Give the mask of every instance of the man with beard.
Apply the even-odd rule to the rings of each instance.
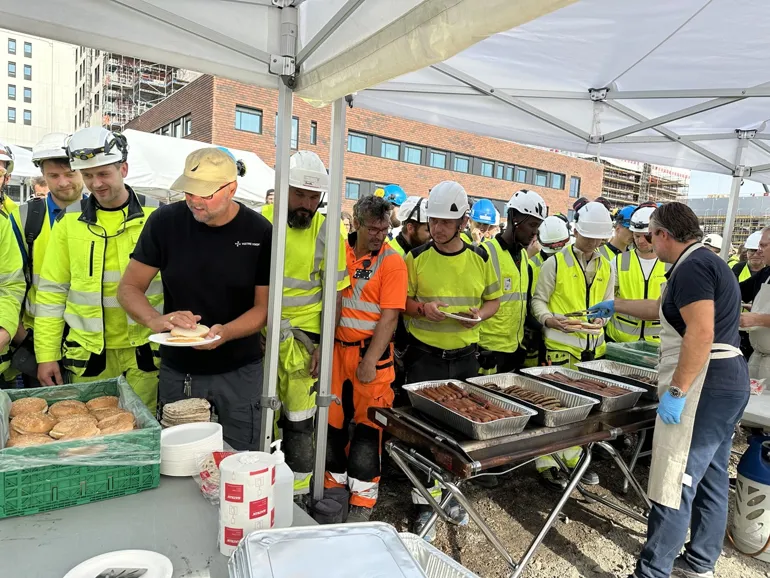
[[[323,163],[316,153],[302,150],[295,153],[290,160],[288,211],[288,222],[282,305],[281,340],[279,348],[278,395],[282,405],[279,424],[283,434],[283,449],[287,464],[294,473],[294,496],[307,496],[314,463],[314,447],[313,438],[316,395],[313,390],[318,374],[319,350],[323,291],[327,289],[323,285],[325,266],[325,242],[328,234],[327,219],[318,212],[321,195],[329,190],[329,176]],[[338,319],[342,300],[341,292],[350,284],[347,272],[345,246],[340,223],[333,223],[331,233],[340,236],[336,291]],[[272,223],[274,216],[274,204],[262,207],[262,215]]]
[[[508,225],[503,233],[483,242],[482,247],[488,252],[503,291],[500,308],[495,315],[480,324],[479,361],[483,374],[507,373],[522,367],[526,356],[526,351],[523,346],[524,327],[528,314],[533,276],[526,249],[536,236],[541,224],[547,215],[547,205],[538,193],[528,190],[520,190],[513,195],[506,206]]]
[[[409,251],[426,243],[430,240],[430,235],[427,224],[428,218],[425,211],[426,199],[418,196],[410,196],[398,209],[398,218],[402,225],[400,231],[393,239],[388,242],[391,248],[404,257]]]
[[[25,386],[30,387],[39,385],[36,375],[37,369],[34,359],[33,332],[35,312],[36,293],[44,258],[54,225],[58,216],[70,206],[82,200],[84,186],[82,177],[78,171],[72,169],[66,150],[66,145],[69,135],[62,133],[52,133],[45,136],[32,149],[32,163],[41,170],[42,176],[49,192],[43,198],[35,198],[20,206],[20,214],[29,256],[28,269],[31,273],[23,317],[23,321],[14,341],[19,345],[14,356],[14,364],[21,371]]]
[[[261,414],[259,408],[263,379],[262,354],[259,343],[259,332],[266,325],[272,227],[263,217],[234,200],[238,178],[245,169],[225,148],[204,148],[190,153],[186,160],[184,172],[173,184],[171,189],[185,194],[186,203],[173,203],[154,212],[147,221],[120,285],[118,299],[132,318],[156,333],[178,328],[193,329],[200,322],[210,328],[206,338],[220,338],[211,344],[191,348],[161,347],[161,366],[159,378],[159,402],[161,406],[190,396],[208,399],[216,409],[226,442],[237,450],[257,450]],[[151,306],[146,293],[159,271],[163,278],[164,308],[162,313]]]

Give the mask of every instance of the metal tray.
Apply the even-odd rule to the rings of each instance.
[[[604,359],[585,362],[581,362],[576,364],[580,370],[589,373],[622,382],[645,389],[645,393],[640,397],[643,399],[658,402],[658,386],[647,383],[635,378],[642,377],[658,380],[658,371],[620,362],[605,360]]]
[[[538,415],[531,417],[532,421],[548,427],[556,427],[577,422],[585,419],[593,408],[599,401],[585,395],[570,392],[538,380],[518,374],[507,373],[475,377],[467,380],[471,384],[484,388],[484,384],[490,382],[502,387],[518,386],[530,390],[555,397],[568,408],[559,410],[548,410],[514,395],[492,390],[496,395],[511,399],[536,411]]]
[[[399,533],[399,537],[410,553],[420,566],[428,578],[479,578],[478,576],[458,563],[453,559],[436,548],[423,539],[416,535],[411,533]]]
[[[407,392],[412,406],[446,424],[473,439],[484,440],[519,433],[523,430],[531,416],[537,415],[535,411],[519,403],[493,393],[488,390],[481,388],[456,380],[436,380],[403,385],[403,389]],[[415,392],[425,388],[437,387],[450,383],[463,389],[477,394],[505,409],[518,412],[524,414],[517,417],[499,419],[491,422],[483,423],[474,421],[427,398],[419,395]]]
[[[228,564],[230,578],[293,578],[299,576],[303,578],[387,578],[427,578],[425,574],[404,544],[393,527],[380,521],[360,524],[339,524],[255,531],[249,534],[242,540]],[[352,551],[360,555],[351,556]]]
[[[553,366],[549,367],[522,368],[521,372],[532,376],[538,379],[546,381],[562,389],[597,399],[601,402],[597,411],[604,412],[612,412],[630,408],[635,405],[646,390],[628,384],[565,368]],[[612,397],[608,397],[555,381],[549,380],[549,375],[559,372],[573,379],[586,378],[594,379],[601,382],[628,390],[629,394]]]

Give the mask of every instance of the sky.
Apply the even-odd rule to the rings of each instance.
[[[703,197],[716,194],[729,194],[732,180],[731,176],[692,170],[689,188],[689,196],[694,197]],[[764,195],[764,190],[761,184],[750,180],[745,180],[741,190],[741,195],[749,195],[751,194]]]

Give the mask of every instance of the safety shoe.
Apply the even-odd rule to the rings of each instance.
[[[675,559],[671,576],[679,578],[714,578],[714,571],[696,572],[682,556],[680,556]]]
[[[432,509],[420,507],[419,510],[418,515],[414,523],[414,533],[419,535],[432,516]],[[435,540],[436,534],[436,524],[435,522],[423,538],[427,543],[431,543]]]
[[[354,505],[350,507],[346,523],[361,523],[368,522],[372,514],[373,509],[363,506],[356,506]]]
[[[552,467],[539,473],[539,479],[540,483],[550,490],[559,493],[563,493],[567,486],[567,481],[560,474],[559,468]]]
[[[586,471],[584,475],[583,475],[581,479],[581,483],[585,485],[599,485],[600,481],[598,474],[594,471]]]

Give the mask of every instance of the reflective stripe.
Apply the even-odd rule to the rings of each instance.
[[[543,258],[541,254],[537,253],[531,260],[533,264],[537,267],[538,267],[542,266],[543,262]]]
[[[39,274],[33,274],[32,277],[32,283],[35,285],[39,285],[40,279],[40,278]]]
[[[637,337],[641,336],[641,325],[631,325],[631,320],[627,321],[620,320],[617,315],[612,317],[611,322],[612,327],[619,332],[629,335]]]
[[[65,312],[63,316],[66,323],[73,329],[87,332],[98,333],[102,333],[104,328],[102,318],[84,318]]]
[[[381,313],[381,308],[375,303],[368,302],[364,301],[357,301],[353,299],[349,298],[342,298],[342,307],[370,313]]]
[[[337,282],[340,282],[344,280],[348,274],[347,270],[343,270],[339,270],[337,273]]]
[[[314,275],[319,275],[322,261],[323,262],[326,237],[327,233],[327,226],[328,220],[324,218],[324,221],[321,225],[316,239],[316,243],[314,257],[313,269],[311,273],[311,280]]]
[[[353,329],[366,330],[375,330],[378,321],[370,321],[347,317],[340,317],[339,327],[345,327]]]
[[[282,415],[285,415],[288,420],[294,422],[299,422],[307,420],[311,418],[315,415],[316,411],[315,407],[308,409],[296,411],[291,411],[287,409],[285,405],[282,405],[281,410]],[[298,475],[302,475],[295,472],[295,481]]]
[[[596,336],[578,332],[567,333],[551,328],[545,328],[544,337],[558,343],[582,349],[585,349],[590,342],[591,349],[595,349],[604,344],[604,332]]]
[[[0,274],[0,284],[4,284],[18,282],[26,282],[26,280],[22,269],[9,273],[5,274]]]
[[[318,292],[307,296],[282,296],[282,307],[292,307],[308,305],[321,302],[322,300],[322,292]]]
[[[631,262],[631,255],[630,251],[626,251],[619,256],[620,266],[620,270],[625,272],[629,271]]]
[[[158,280],[154,280],[156,281],[152,281],[145,292],[145,296],[162,295],[163,293],[163,286],[162,281]]]
[[[311,290],[322,287],[321,280],[309,281],[299,279],[295,279],[290,277],[284,277],[284,289],[289,288],[294,289],[307,290]]]
[[[486,287],[484,291],[484,295],[492,294],[500,291],[500,283],[501,282],[497,281],[492,284]]]
[[[568,267],[574,267],[575,265],[575,260],[572,253],[569,249],[569,246],[564,249],[563,248],[562,252],[564,259],[565,262]]]
[[[467,330],[462,327],[458,327],[458,325],[454,323],[434,322],[422,319],[418,319],[412,318],[409,324],[412,328],[420,329],[425,331],[441,333],[455,333]],[[472,331],[471,329],[466,331]]]
[[[42,317],[61,318],[64,314],[65,308],[65,304],[59,305],[55,305],[43,304],[37,303],[34,307],[34,311],[33,315],[37,317]]]
[[[364,498],[374,500],[378,499],[378,493],[379,483],[371,481],[362,481],[352,477],[350,477],[348,482],[351,494]]]
[[[100,307],[102,302],[101,292],[89,292],[70,290],[67,301],[74,305],[93,306]]]
[[[121,271],[104,271],[102,274],[102,282],[106,283],[111,282],[116,282],[114,283],[120,282],[122,275]]]
[[[435,301],[440,301],[447,304],[449,306],[460,306],[477,307],[480,303],[480,299],[475,297],[459,297],[437,296],[415,296],[414,299],[419,302],[424,303]]]
[[[68,293],[70,287],[70,283],[57,283],[48,280],[44,278],[40,278],[39,281],[38,292],[61,293]]]
[[[104,297],[102,300],[103,307],[108,308],[122,308],[118,301],[117,297]]]
[[[515,293],[511,293],[503,294],[500,299],[501,303],[513,301],[521,301],[526,300],[526,293],[513,292]]]

